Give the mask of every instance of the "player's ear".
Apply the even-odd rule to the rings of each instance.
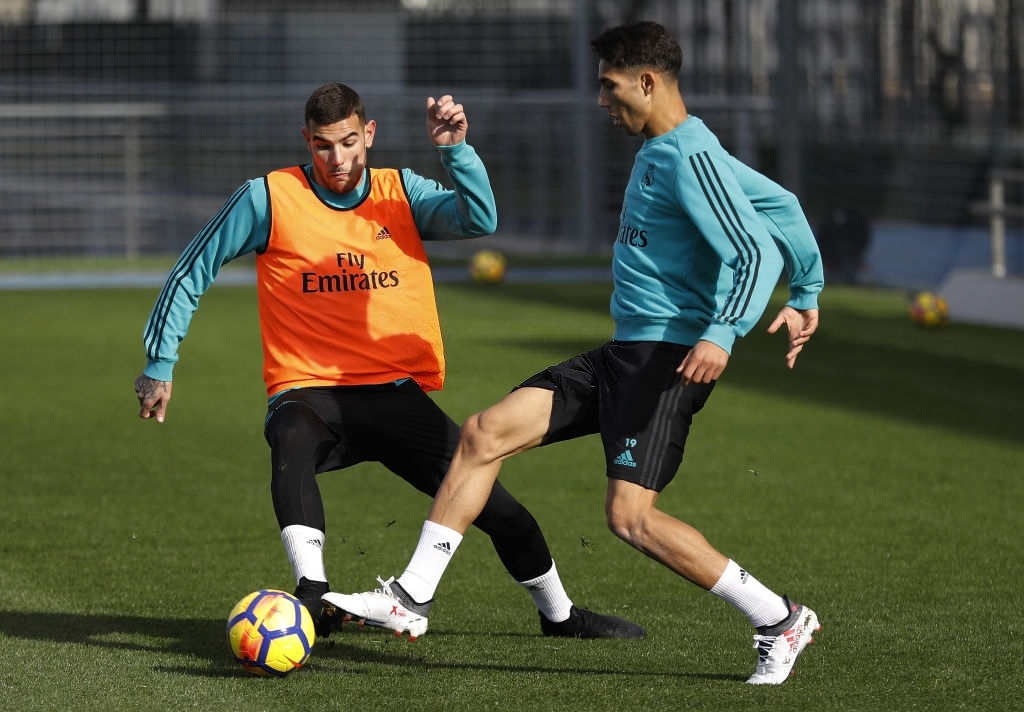
[[[372,147],[373,141],[375,136],[376,124],[375,120],[368,120],[364,128],[364,140],[366,148]]]
[[[657,82],[657,79],[654,73],[649,71],[641,72],[638,79],[640,88],[644,95],[649,97],[652,93]]]

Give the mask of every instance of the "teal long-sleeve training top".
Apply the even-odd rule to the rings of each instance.
[[[614,289],[610,310],[615,323],[614,339],[664,341],[689,345],[705,339],[730,352],[735,341],[750,331],[764,312],[784,266],[789,276],[790,306],[799,309],[817,308],[817,297],[824,284],[821,259],[813,233],[794,194],[731,156],[699,118],[691,116],[672,131],[646,140],[636,155],[623,202],[613,256]]]

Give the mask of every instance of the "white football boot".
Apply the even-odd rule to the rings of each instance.
[[[322,602],[331,615],[340,615],[343,622],[355,621],[362,625],[367,625],[393,630],[398,637],[407,632],[411,641],[426,632],[428,624],[427,616],[432,601],[417,604],[393,577],[385,581],[378,577],[381,588],[368,592],[349,594],[331,592],[323,595]]]
[[[813,642],[813,634],[822,628],[816,614],[810,608],[792,603],[786,595],[783,599],[791,613],[787,618],[775,626],[757,628],[757,634],[753,635],[754,648],[758,650],[758,661],[755,673],[747,680],[747,684],[783,684],[791,673],[798,657],[807,645]]]

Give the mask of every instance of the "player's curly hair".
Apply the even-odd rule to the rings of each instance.
[[[626,69],[649,68],[661,73],[678,77],[682,64],[682,51],[677,41],[665,27],[655,22],[645,21],[622,25],[608,29],[591,41],[591,46],[599,59],[606,61],[615,69],[621,70]]]
[[[359,94],[349,87],[339,83],[329,83],[320,87],[313,92],[308,99],[305,106],[305,121],[307,125],[311,122],[321,125],[326,125],[335,123],[356,115],[362,125],[366,124],[365,107]]]

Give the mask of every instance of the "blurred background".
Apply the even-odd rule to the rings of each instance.
[[[831,281],[936,290],[959,272],[1006,284],[1024,274],[1024,4],[1014,0],[330,0],[0,0],[0,259],[63,257],[176,255],[243,180],[307,160],[300,132],[304,100],[321,83],[340,80],[360,92],[378,126],[372,164],[413,168],[424,175],[443,178],[423,126],[424,97],[450,92],[467,107],[471,142],[485,158],[498,199],[501,223],[495,243],[508,253],[538,257],[609,255],[623,188],[639,141],[613,128],[597,102],[596,62],[588,41],[607,26],[638,19],[661,21],[678,36],[684,52],[681,87],[690,111],[704,119],[732,153],[797,193],[817,234]]]

